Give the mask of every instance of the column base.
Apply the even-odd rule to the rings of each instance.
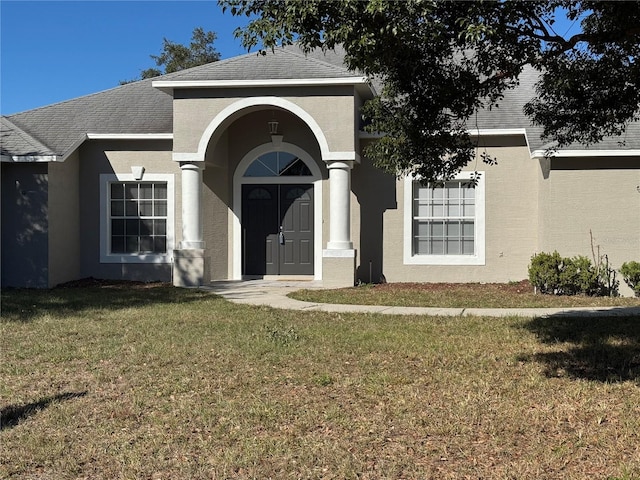
[[[205,245],[205,241],[181,241],[179,245],[181,251],[182,250],[197,250],[204,249]]]
[[[353,243],[350,241],[329,241],[327,244],[327,250],[336,251],[344,251],[353,250]]]
[[[205,266],[208,261],[205,256],[205,249],[181,249],[173,251],[173,285],[180,287],[190,287],[201,286],[208,283]]]
[[[356,261],[356,251],[353,249],[333,249],[329,248],[323,251],[322,282],[324,288],[339,288],[352,287],[355,283]]]

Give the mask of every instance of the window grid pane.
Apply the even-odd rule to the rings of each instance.
[[[473,255],[475,240],[475,189],[467,187],[462,180],[448,181],[441,187],[423,186],[418,182],[413,182],[413,255]]]
[[[112,254],[164,254],[167,250],[166,226],[167,222],[167,186],[166,182],[158,183],[115,182],[110,185],[109,192],[110,196],[109,200],[111,221],[111,246],[110,250]]]
[[[267,177],[290,176],[311,176],[312,174],[309,168],[303,160],[290,153],[282,151],[274,151],[262,155],[252,162],[246,170],[243,177]]]

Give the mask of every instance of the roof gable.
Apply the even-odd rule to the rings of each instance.
[[[260,54],[251,53],[169,74],[120,86],[101,92],[11,115],[7,119],[41,146],[58,155],[65,155],[81,141],[87,133],[110,134],[148,134],[169,133],[173,132],[172,97],[152,87],[152,82],[162,81],[239,80],[270,80],[303,78],[307,79],[348,78],[354,75],[344,67],[338,66],[337,54],[328,54],[333,62],[326,62],[306,56],[297,49],[286,48]],[[6,135],[14,135],[11,130]]]
[[[63,155],[88,133],[172,133],[172,99],[167,95],[151,87],[151,80],[144,80],[97,93],[12,115],[7,118],[21,129],[59,155]]]
[[[18,161],[22,159],[36,159],[43,158],[48,159],[55,156],[54,152],[24,131],[15,125],[5,116],[0,119],[0,155],[4,161],[7,156],[10,161]]]
[[[189,81],[220,80],[234,81],[261,80],[350,78],[355,75],[345,67],[324,61],[314,57],[306,56],[296,48],[296,52],[289,48],[278,48],[271,51],[251,53],[173,73],[158,77],[154,80]]]

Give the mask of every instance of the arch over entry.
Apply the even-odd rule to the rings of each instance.
[[[243,260],[242,256],[243,248],[242,228],[243,198],[242,193],[244,185],[287,185],[291,187],[302,183],[311,184],[313,192],[313,265],[314,279],[318,280],[322,279],[322,172],[312,156],[298,146],[284,142],[277,149],[271,142],[258,146],[247,153],[239,163],[234,173],[233,180],[233,233],[232,248],[233,266],[232,273],[233,279],[240,280],[243,274],[242,270]],[[264,176],[244,176],[248,169],[256,159],[264,155],[276,151],[285,152],[293,155],[303,162],[310,175],[300,176],[280,176],[276,175]]]
[[[197,152],[173,152],[173,160],[183,162],[204,162],[207,148],[212,137],[219,127],[229,120],[241,115],[242,110],[254,107],[278,107],[290,112],[302,120],[311,130],[320,148],[322,160],[326,161],[339,160],[349,160],[360,161],[355,151],[342,152],[338,151],[330,151],[328,143],[323,131],[313,116],[297,104],[283,98],[272,96],[261,96],[241,99],[226,107],[215,116],[204,131],[200,139]]]

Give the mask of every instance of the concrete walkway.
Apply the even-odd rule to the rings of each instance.
[[[232,302],[244,304],[269,306],[275,308],[306,311],[341,312],[371,313],[401,315],[462,316],[486,316],[501,317],[505,316],[538,317],[561,316],[640,316],[640,307],[585,307],[563,308],[452,308],[377,306],[363,305],[332,304],[305,302],[289,298],[286,294],[301,289],[318,289],[323,288],[321,282],[312,281],[280,280],[249,280],[247,281],[217,281],[204,288],[217,294]]]

